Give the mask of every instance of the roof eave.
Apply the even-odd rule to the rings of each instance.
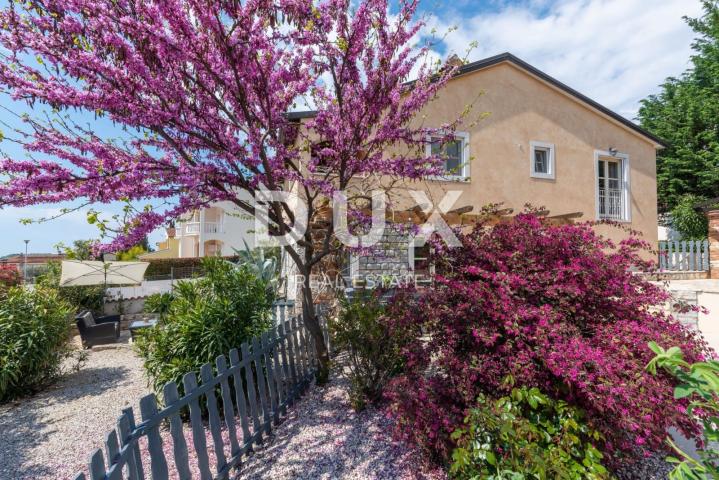
[[[664,140],[652,134],[635,123],[613,111],[524,61],[509,52],[507,52],[461,66],[453,78],[456,78],[471,73],[505,62],[509,62],[580,101],[638,134],[651,141],[656,149],[666,148],[669,144]],[[289,121],[299,122],[304,119],[311,118],[317,115],[317,111],[286,112],[286,116]],[[410,84],[414,82],[406,82]]]

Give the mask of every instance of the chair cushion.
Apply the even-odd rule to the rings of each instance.
[[[96,325],[94,318],[94,317],[91,311],[87,311],[83,314],[82,315],[82,319],[85,324],[87,327],[91,327]]]

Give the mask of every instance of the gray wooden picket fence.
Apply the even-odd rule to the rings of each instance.
[[[91,454],[89,464],[89,480],[109,479],[144,480],[148,472],[153,480],[168,479],[171,475],[182,480],[194,478],[190,467],[190,454],[184,432],[181,414],[188,412],[195,457],[192,462],[201,480],[229,478],[232,471],[241,464],[242,457],[263,441],[286,413],[287,409],[304,391],[314,377],[317,365],[313,340],[300,317],[288,315],[288,305],[274,309],[275,325],[271,330],[229,352],[229,363],[224,355],[217,357],[215,365],[205,364],[200,369],[200,384],[194,371],[183,376],[184,396],[179,396],[177,384],[171,382],[164,386],[163,395],[165,407],[159,409],[156,395],[150,394],[140,400],[141,422],[137,425],[132,407],[123,410],[114,429],[105,437],[105,451],[98,449]],[[161,433],[170,433],[172,461],[169,465],[162,445],[169,437]],[[215,463],[210,465],[209,448],[214,451]],[[201,402],[206,406],[207,421],[203,420]],[[86,473],[78,473],[74,480],[86,480]],[[329,345],[329,337],[323,320],[323,333]],[[216,392],[219,388],[220,406]]]
[[[659,267],[661,271],[705,271],[709,270],[709,244],[707,240],[702,241],[659,241]]]

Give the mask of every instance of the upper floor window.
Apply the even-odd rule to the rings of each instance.
[[[440,178],[453,179],[465,179],[469,177],[469,134],[455,131],[454,139],[448,140],[441,138],[432,138],[427,148],[427,156],[439,155],[444,161],[444,173]]]
[[[629,186],[629,157],[624,154],[611,154],[607,152],[595,152],[597,192],[597,218],[624,221],[630,221]]]
[[[532,141],[530,144],[530,175],[536,178],[555,179],[555,149],[554,145],[549,143]]]

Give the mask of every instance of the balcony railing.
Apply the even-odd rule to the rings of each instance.
[[[616,220],[621,220],[625,219],[624,197],[622,189],[613,189],[599,188],[599,214],[600,218]]]
[[[197,235],[202,231],[203,233],[208,234],[224,233],[223,226],[222,222],[206,222],[202,223],[198,222],[189,222],[184,224],[184,235]]]

